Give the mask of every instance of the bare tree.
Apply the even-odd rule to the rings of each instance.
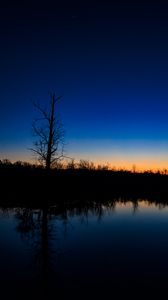
[[[45,109],[36,103],[34,105],[40,113],[41,117],[34,120],[32,125],[33,127],[33,135],[37,138],[34,143],[34,147],[30,149],[37,155],[39,161],[44,165],[45,165],[46,169],[50,169],[54,163],[58,162],[63,157],[64,147],[64,132],[63,127],[61,123],[56,116],[55,111],[56,113],[56,104],[62,96],[56,97],[54,93],[50,95],[51,98],[49,108]]]

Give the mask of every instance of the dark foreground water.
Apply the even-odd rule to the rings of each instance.
[[[163,300],[168,284],[168,206],[157,205],[141,200],[134,204],[130,201],[123,203],[119,201],[102,205],[95,205],[67,210],[58,211],[56,207],[42,210],[38,209],[18,208],[0,210],[0,295],[2,299],[20,298],[43,299],[107,299],[123,299],[127,297],[136,299],[139,295],[145,299],[152,299],[157,293]]]

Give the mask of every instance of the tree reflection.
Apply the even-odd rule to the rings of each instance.
[[[132,203],[133,211],[132,212],[134,216],[138,211],[139,204],[138,203],[138,199],[137,201],[133,201]]]
[[[48,223],[48,207],[44,207],[41,209],[36,210],[29,208],[16,208],[16,217],[18,221],[17,230],[21,235],[21,238],[26,241],[33,251],[35,264],[38,265],[39,269],[40,279],[41,285],[43,289],[43,293],[47,293],[49,275],[50,261],[50,251],[49,247],[50,231],[50,227]]]
[[[19,208],[15,209],[17,221],[17,230],[20,234],[22,239],[30,246],[33,251],[35,263],[38,267],[40,276],[40,283],[43,290],[43,294],[47,296],[52,291],[51,284],[55,286],[54,287],[59,289],[59,281],[61,283],[59,267],[57,270],[57,264],[60,260],[60,256],[65,254],[65,248],[61,247],[59,241],[57,244],[59,233],[61,238],[67,238],[70,233],[70,228],[72,228],[71,219],[76,216],[82,223],[86,222],[88,224],[93,215],[100,222],[107,213],[115,212],[117,204],[127,205],[129,199],[114,199],[104,202],[78,203],[78,205],[74,204],[62,204],[51,206],[44,206],[40,209],[26,208]],[[131,202],[133,214],[135,214],[139,208],[140,200],[137,199],[129,200],[129,206]],[[162,204],[157,204],[158,208],[162,208]],[[148,206],[153,202],[147,202]],[[61,227],[64,231],[59,232]]]
[[[61,221],[64,237],[67,236],[68,238],[68,229],[71,224],[70,219],[75,216],[79,216],[81,222],[88,222],[89,216],[95,215],[100,222],[103,217],[105,209],[114,210],[115,206],[114,203],[105,206],[100,203],[94,203],[91,204],[93,205],[85,204],[81,205],[77,207],[76,206],[67,208],[63,206],[56,206],[48,207],[47,205],[40,209],[26,208],[17,208],[15,211],[15,215],[18,223],[16,229],[20,233],[21,237],[28,245],[34,253],[34,259],[35,263],[39,270],[41,284],[43,288],[43,293],[48,293],[50,283],[55,277],[59,281],[57,272],[56,261],[58,262],[60,255],[65,255],[64,249],[61,249],[59,244],[57,248],[57,243],[55,242],[58,237],[58,232],[60,228],[57,227],[56,222],[52,222],[52,219]]]

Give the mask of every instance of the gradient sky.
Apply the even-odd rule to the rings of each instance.
[[[32,159],[32,154],[26,149],[32,146],[32,136],[31,127],[32,121],[36,114],[32,104],[32,99],[46,105],[49,100],[49,92],[53,91],[58,95],[63,96],[57,108],[65,128],[66,154],[77,159],[81,158],[103,163],[110,162],[113,166],[130,168],[134,164],[139,168],[168,168],[168,11],[166,6],[159,1],[94,1],[29,1],[4,1],[0,8],[0,140],[0,158],[19,159],[28,160]]]

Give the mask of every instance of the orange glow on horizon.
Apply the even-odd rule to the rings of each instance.
[[[118,161],[109,161],[100,159],[100,160],[94,160],[89,159],[81,158],[81,160],[85,160],[89,162],[89,163],[93,163],[93,164],[96,168],[99,166],[104,167],[102,166],[106,166],[109,168],[107,169],[118,170],[125,170],[137,172],[152,171],[152,172],[163,171],[168,170],[168,163],[167,161],[159,163],[151,162],[145,161],[147,162],[138,162],[132,163],[123,160],[122,162]],[[27,162],[28,163],[33,164],[37,164],[39,160],[35,159],[31,158],[31,159],[24,156],[25,157],[21,157],[18,159],[15,157],[4,157],[1,159],[8,159],[13,163],[17,161]],[[75,159],[75,163],[79,164],[80,159]]]
[[[98,165],[103,166],[108,166],[109,169],[120,170],[126,170],[138,172],[149,171],[155,172],[160,171],[168,170],[168,157],[164,156],[157,157],[146,155],[147,156],[144,155],[140,156],[140,155],[132,157],[132,155],[125,157],[121,155],[119,157],[111,155],[111,158],[108,154],[108,156],[90,155],[83,155],[77,154],[67,155],[75,160],[75,163],[77,163],[81,160],[85,160],[91,163],[92,161],[96,168]],[[19,153],[17,152],[10,155],[7,154],[2,156],[0,159],[2,160],[5,159],[9,159],[12,163],[20,160],[21,161],[36,164],[38,163],[38,160],[33,157],[30,152],[21,152]],[[66,161],[69,162],[69,160]]]

